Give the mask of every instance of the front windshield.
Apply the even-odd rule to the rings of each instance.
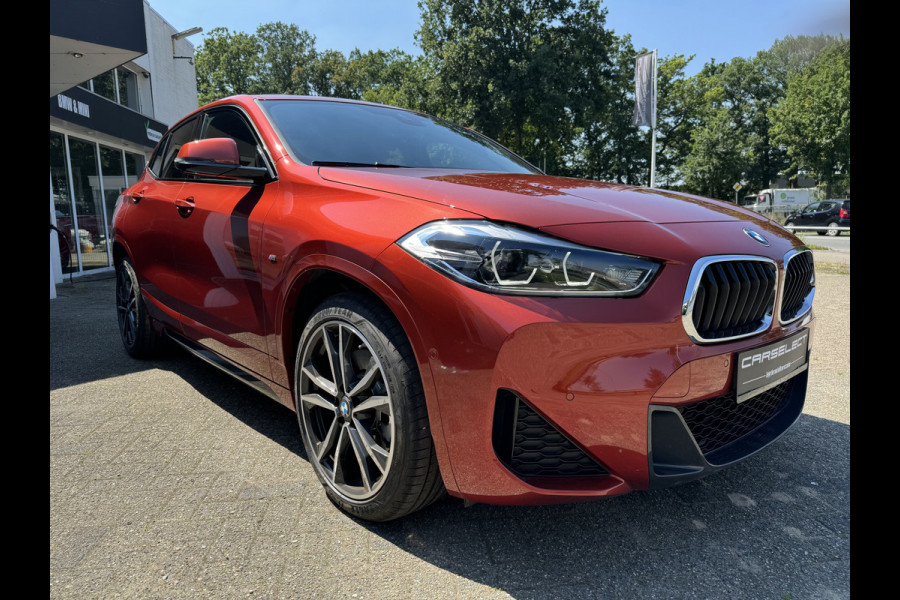
[[[307,100],[279,100],[260,100],[262,106],[297,160],[307,165],[336,166],[372,166],[463,169],[511,173],[539,173],[523,160],[485,137],[465,128],[428,116],[394,108],[342,102]]]

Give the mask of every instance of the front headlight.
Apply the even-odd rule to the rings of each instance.
[[[660,264],[644,258],[589,248],[553,238],[485,221],[461,221],[432,222],[416,229],[399,240],[397,244],[421,261],[464,285],[492,293],[538,295],[626,296],[638,295],[649,285]]]

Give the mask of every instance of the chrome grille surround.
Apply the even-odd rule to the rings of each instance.
[[[699,344],[719,343],[743,338],[755,335],[769,328],[772,322],[778,285],[778,267],[774,260],[764,257],[749,255],[718,255],[701,258],[695,263],[690,274],[682,306],[682,321],[684,329],[692,341]],[[704,306],[698,306],[698,296],[702,305],[706,294],[704,278],[707,269],[721,266],[729,270],[742,269],[749,265],[756,266],[756,262],[763,270],[767,278],[764,289],[757,291],[762,295],[761,304],[756,311],[757,316],[754,321],[741,325],[742,333],[731,335],[711,335],[703,328],[698,328],[695,322],[695,309],[702,310]],[[744,307],[745,301],[737,305],[724,303],[719,309],[731,314],[737,306]],[[739,287],[738,291],[740,296],[746,292]]]
[[[815,267],[811,250],[804,246],[799,246],[786,253],[784,259],[784,283],[781,287],[779,298],[779,324],[785,325],[802,318],[811,310],[815,293]],[[796,312],[793,316],[785,315],[785,311],[793,312],[798,305]],[[789,302],[789,306],[785,307],[785,302]],[[795,262],[791,262],[795,259],[799,259]]]

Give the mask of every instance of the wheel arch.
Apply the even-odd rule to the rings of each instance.
[[[294,364],[298,343],[303,329],[316,308],[327,299],[340,293],[353,292],[386,309],[399,323],[411,346],[420,375],[425,396],[431,433],[445,486],[449,490],[457,489],[441,425],[440,411],[426,347],[411,315],[396,293],[383,281],[372,272],[355,263],[329,255],[309,255],[295,265],[286,281],[290,281],[280,303],[279,320],[276,324],[276,337],[292,397],[294,388]]]
[[[127,256],[130,258],[130,254],[125,246],[122,242],[118,240],[114,240],[113,245],[113,266],[116,266],[123,258]]]

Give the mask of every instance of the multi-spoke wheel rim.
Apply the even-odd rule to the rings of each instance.
[[[133,283],[126,266],[123,265],[118,268],[117,287],[117,308],[119,325],[121,334],[126,345],[130,347],[134,345],[136,339],[138,318],[137,309],[137,298]]]
[[[358,329],[344,321],[332,320],[319,325],[306,341],[299,358],[298,413],[302,430],[312,454],[309,458],[332,489],[349,500],[364,501],[375,495],[385,482],[392,462],[394,433],[394,423],[391,397],[383,366],[368,341]]]

